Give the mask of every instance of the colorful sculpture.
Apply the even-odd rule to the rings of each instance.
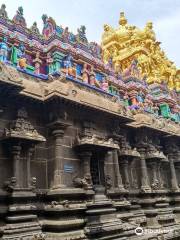
[[[22,27],[26,27],[26,22],[24,17],[23,16],[23,8],[21,7],[19,7],[17,11],[15,16],[13,18],[13,22],[16,24],[21,26]]]
[[[75,69],[73,69],[73,58],[71,54],[68,54],[64,59],[63,64],[65,69],[66,75],[73,75],[73,77],[76,73],[75,74]]]
[[[83,24],[81,27],[77,29],[78,34],[77,35],[77,41],[82,43],[85,44],[89,41],[87,41],[86,32],[86,28]]]
[[[91,68],[89,76],[90,80],[88,81],[90,81],[90,85],[95,86],[95,81],[96,81],[95,77],[94,68],[92,65]]]
[[[0,43],[0,62],[10,63],[20,71],[42,79],[48,79],[48,75],[52,75],[57,77],[65,75],[75,82],[78,78],[88,85],[94,86],[94,91],[98,88],[103,89],[102,94],[109,93],[118,97],[118,101],[124,105],[125,109],[129,109],[135,114],[142,112],[152,114],[156,117],[160,116],[176,122],[180,121],[179,107],[180,99],[178,92],[180,88],[180,71],[166,58],[164,53],[160,48],[160,43],[156,41],[152,23],[148,22],[143,30],[137,28],[129,25],[125,17],[124,12],[120,14],[119,26],[116,30],[108,25],[104,25],[104,33],[102,39],[102,48],[95,42],[88,42],[86,35],[86,28],[82,25],[78,30],[76,35],[70,32],[68,27],[57,26],[54,20],[45,14],[42,17],[44,25],[43,28],[43,39],[35,21],[29,31],[27,30],[22,7],[19,7],[17,12],[13,20],[16,28],[10,27],[9,22],[2,20],[0,36],[2,40]],[[5,19],[8,15],[3,4],[0,10],[0,17]],[[8,52],[12,53],[9,60],[8,56]],[[3,22],[6,22],[7,26],[3,27]],[[6,38],[2,35],[6,31]],[[11,40],[7,44],[7,38]],[[34,51],[36,54],[34,58]]]
[[[34,22],[30,29],[32,33],[39,35],[40,33],[40,32],[37,26],[37,22]]]
[[[170,89],[174,89],[179,90],[178,85],[176,80],[178,77],[178,71],[171,61],[168,60],[164,52],[160,47],[160,42],[156,41],[155,34],[153,30],[153,25],[151,21],[147,23],[144,29],[140,29],[134,26],[129,25],[127,20],[123,12],[120,12],[119,27],[115,29],[108,25],[104,25],[104,32],[102,35],[102,40],[103,58],[105,63],[107,63],[111,57],[115,67],[116,66],[121,65],[123,71],[128,68],[133,59],[137,59],[138,63],[139,72],[142,77],[146,76],[148,83],[160,83],[166,79],[167,84]],[[136,69],[134,68],[135,71],[134,73],[138,76]],[[130,72],[126,71],[125,76]],[[134,66],[135,68],[136,63],[134,61]]]
[[[12,61],[13,65],[18,66],[21,68],[25,68],[27,65],[26,60],[27,62],[25,55],[25,47],[23,43],[18,44],[20,45],[15,44],[12,46],[11,59],[11,63]]]
[[[44,24],[42,33],[44,37],[46,40],[50,38],[54,33],[55,35],[56,24],[53,18],[49,17],[45,14],[42,15],[43,24]]]
[[[36,55],[36,57],[33,61],[33,62],[35,66],[35,74],[40,74],[40,69],[42,62],[42,60],[40,58],[40,52],[37,52]]]
[[[47,55],[46,61],[48,68],[48,74],[52,74],[54,71],[53,62],[54,62],[50,52],[48,52]]]
[[[106,92],[108,92],[109,88],[109,86],[108,81],[106,77],[103,77],[101,84],[101,89]]]
[[[4,36],[1,43],[0,41],[0,61],[2,62],[6,62],[7,61],[8,53],[9,49],[7,43],[7,38],[5,37]]]
[[[88,65],[85,63],[82,70],[82,78],[83,82],[88,83],[89,83],[89,72]]]

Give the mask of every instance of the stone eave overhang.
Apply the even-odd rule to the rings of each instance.
[[[6,64],[2,63],[0,63],[0,85],[4,87],[6,87],[12,89],[12,88],[20,91],[21,90],[24,88],[23,84],[23,80],[19,75],[17,71],[14,67],[8,66]]]
[[[134,122],[126,124],[129,126],[137,129],[140,128],[145,128],[156,131],[167,136],[173,136],[180,137],[180,125],[179,123],[175,123],[171,121],[161,117],[162,118],[158,118],[152,115],[152,114],[139,113],[135,115],[134,116]]]
[[[44,102],[48,102],[54,98],[59,98],[64,99],[73,103],[81,105],[97,110],[102,111],[115,116],[119,118],[129,126],[136,128],[141,128],[143,127],[158,131],[167,135],[180,136],[180,128],[179,124],[176,124],[163,118],[157,118],[151,114],[139,113],[135,115],[132,115],[131,112],[124,108],[122,104],[118,101],[116,97],[95,87],[93,87],[78,80],[73,79],[64,75],[56,76],[49,76],[49,80],[41,80],[18,71],[14,67],[6,65],[7,64],[0,63],[0,82],[14,86],[19,87],[19,95],[24,96]]]

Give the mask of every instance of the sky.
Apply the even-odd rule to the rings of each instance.
[[[143,28],[147,21],[152,21],[157,38],[158,41],[162,42],[161,47],[166,53],[169,59],[175,63],[177,67],[180,67],[180,0],[28,0],[0,0],[0,4],[4,3],[10,19],[14,16],[18,7],[22,6],[24,10],[24,16],[29,28],[35,20],[36,21],[40,30],[42,30],[42,21],[41,17],[43,13],[53,17],[57,25],[68,26],[70,31],[76,33],[78,28],[82,25],[86,26],[87,37],[89,41],[95,41],[100,43],[103,30],[103,25],[106,23],[114,27],[118,27],[119,16],[121,11],[124,11],[129,23],[138,27]]]

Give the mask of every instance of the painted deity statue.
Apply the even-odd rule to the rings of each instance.
[[[18,45],[13,45],[11,55],[11,61],[13,64],[22,68],[25,68],[27,66],[25,52],[25,47],[23,43],[21,43],[17,46]]]
[[[37,26],[37,22],[34,22],[30,29],[32,33],[34,33],[38,35],[40,34],[40,32]]]
[[[40,69],[42,62],[42,60],[40,58],[40,52],[37,52],[36,55],[36,57],[33,61],[33,62],[35,66],[35,74],[40,74]]]
[[[7,43],[7,38],[5,37],[4,36],[1,43],[0,41],[0,61],[2,62],[6,62],[7,61],[8,53],[9,49]]]
[[[93,86],[95,86],[95,81],[96,81],[95,77],[94,68],[92,65],[89,77],[90,79],[90,84]]]
[[[2,4],[0,10],[0,17],[5,19],[9,18],[8,17],[6,9],[6,5],[4,4]]]
[[[54,72],[54,68],[53,63],[54,61],[52,57],[51,58],[51,54],[49,51],[47,54],[47,59],[46,60],[48,67],[48,74],[52,74]]]
[[[66,74],[67,76],[69,72],[69,68],[70,70],[73,66],[73,58],[71,54],[68,54],[65,58],[63,63],[66,70]]]
[[[106,77],[103,77],[101,84],[101,89],[106,92],[108,92],[109,89],[109,85]]]
[[[82,70],[82,78],[83,82],[88,83],[89,83],[89,74],[88,65],[85,63]]]
[[[56,25],[56,24],[53,18],[49,17],[45,14],[42,15],[43,24],[44,24],[42,33],[45,39],[49,39],[49,37],[53,35],[55,33]]]
[[[27,25],[24,17],[23,16],[23,8],[21,7],[19,7],[17,11],[15,16],[13,17],[13,21],[14,23],[23,27],[26,27]]]
[[[86,44],[88,41],[87,42],[86,32],[86,28],[83,24],[79,29],[78,27],[77,33],[78,31],[77,38],[78,41]]]
[[[69,34],[69,29],[70,28],[66,27],[65,28],[62,35],[64,41],[67,42],[69,41],[69,37],[70,33]]]

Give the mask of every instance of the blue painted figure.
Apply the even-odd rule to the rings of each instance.
[[[66,68],[66,73],[68,76],[68,70],[72,68],[73,66],[73,58],[71,54],[68,54],[65,58],[63,63],[64,65],[65,70]]]
[[[0,61],[2,62],[6,62],[7,60],[8,53],[9,49],[7,43],[7,38],[5,37],[4,36],[1,43],[0,41]]]

